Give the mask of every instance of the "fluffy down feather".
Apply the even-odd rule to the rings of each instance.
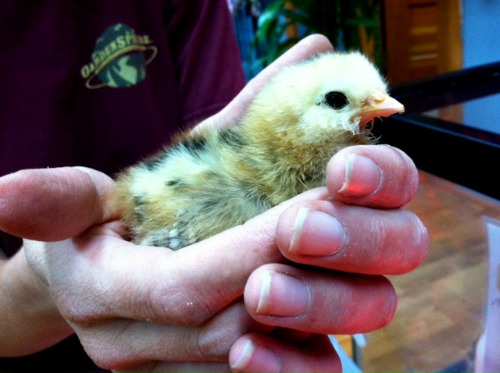
[[[335,153],[346,146],[373,143],[367,124],[377,117],[405,111],[403,106],[387,94],[387,85],[376,69],[363,55],[354,52],[321,54],[307,61],[286,68],[270,81],[254,100],[244,118],[229,129],[197,131],[181,134],[175,142],[158,154],[126,170],[118,176],[114,198],[122,210],[123,219],[130,228],[135,243],[179,249],[246,221],[268,209],[308,189],[324,185],[326,164]]]

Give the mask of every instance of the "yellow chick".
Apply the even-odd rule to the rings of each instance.
[[[155,156],[126,170],[118,176],[115,199],[121,207],[124,221],[130,227],[134,242],[146,245],[163,246],[176,250],[240,224],[274,206],[308,189],[324,185],[327,161],[340,149],[355,144],[366,144],[374,142],[367,126],[375,118],[405,111],[403,105],[387,95],[387,85],[375,67],[360,52],[338,53],[321,54],[307,61],[285,68],[269,82],[255,98],[241,122],[228,129],[198,131],[181,134],[176,142]]]

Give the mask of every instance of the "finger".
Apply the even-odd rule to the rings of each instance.
[[[106,192],[112,184],[112,179],[101,173],[90,169],[65,167],[63,168],[23,170],[0,178],[0,229],[8,233],[24,238],[48,241],[55,241],[64,239],[81,233],[91,225],[111,219],[114,211],[102,207]]]
[[[58,303],[67,318],[83,321],[104,318],[119,317],[191,326],[200,324],[242,295],[247,278],[255,269],[268,262],[279,262],[284,260],[276,245],[276,227],[280,215],[289,205],[301,200],[323,198],[327,195],[325,188],[310,191],[268,211],[240,226],[235,227],[203,241],[177,251],[159,247],[138,246],[124,240],[108,224],[90,229],[75,239],[52,243],[26,242],[25,247],[32,263],[41,268],[42,277],[47,279],[59,298]],[[35,259],[43,254],[40,260]],[[106,271],[101,270],[105,265]]]
[[[144,368],[152,362],[223,362],[227,360],[230,349],[235,340],[240,336],[250,332],[270,330],[260,326],[250,317],[241,301],[228,307],[204,324],[198,327],[193,327],[159,324],[130,320],[112,320],[88,325],[76,323],[71,323],[87,353],[101,368],[117,370],[140,366]]]
[[[418,185],[418,172],[412,160],[404,153],[398,149],[387,145],[370,145],[366,146],[355,146],[346,148],[337,153],[329,162],[327,168],[327,186],[331,195],[335,200],[350,204],[388,208],[400,207],[413,199],[416,193]]]
[[[277,229],[277,242],[282,254],[294,262],[354,273],[373,274],[400,274],[408,272],[420,265],[428,252],[429,242],[428,232],[419,218],[409,210],[380,210],[357,206],[348,206],[336,202],[317,200],[297,203],[282,213]]]
[[[224,108],[221,112],[199,124],[195,129],[198,130],[213,127],[223,128],[232,126],[240,120],[255,96],[269,80],[285,67],[300,62],[309,58],[318,53],[332,51],[333,47],[327,38],[322,35],[317,34],[306,37],[300,41],[292,48],[286,52],[270,65],[249,82],[233,101]]]
[[[128,372],[132,371],[139,372],[212,372],[216,373],[221,372],[229,372],[231,371],[227,362],[161,362],[159,363],[155,363],[151,368],[151,364],[146,365],[149,369],[142,366],[136,367],[133,369],[127,369]]]
[[[245,291],[245,304],[250,315],[261,323],[280,327],[289,328],[311,333],[346,334],[364,333],[378,329],[388,324],[393,317],[396,309],[397,301],[394,289],[389,281],[381,276],[352,276],[339,273],[314,271],[302,269],[280,264],[270,264],[257,269],[249,279]]]
[[[229,356],[229,360],[232,370],[238,372],[341,372],[342,369],[340,360],[331,343],[326,335],[312,335],[303,345],[299,346],[290,345],[276,340],[266,336],[257,334],[252,334],[241,337],[234,345]]]

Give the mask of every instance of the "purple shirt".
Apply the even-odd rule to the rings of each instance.
[[[0,1],[0,176],[21,169],[78,165],[91,167],[112,175],[123,168],[156,151],[175,133],[219,111],[238,93],[245,83],[240,57],[226,0],[38,0],[34,1]],[[0,247],[10,256],[17,250],[20,242],[0,232]],[[4,359],[0,359],[0,370],[10,369]],[[43,371],[43,353],[42,358],[33,369]],[[21,370],[20,360],[14,359],[12,367]],[[57,370],[57,362],[50,358],[50,369]],[[78,370],[77,363],[71,363],[71,370]]]
[[[0,175],[23,169],[78,165],[91,167],[112,175],[119,170],[156,151],[167,142],[172,134],[218,111],[228,103],[244,85],[244,75],[226,1],[95,0],[39,1],[30,2],[0,1],[0,32],[1,38],[0,73]]]

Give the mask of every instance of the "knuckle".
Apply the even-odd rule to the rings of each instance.
[[[240,336],[247,333],[255,327],[254,321],[249,316],[243,302],[237,302],[224,310],[206,323],[199,331],[196,344],[198,350],[203,356],[218,360],[227,357],[232,346],[235,340]]]
[[[81,325],[89,325],[96,321],[99,317],[98,311],[94,308],[94,304],[93,300],[89,301],[87,298],[83,299],[79,296],[75,296],[71,294],[62,294],[57,297],[58,310],[67,321]]]
[[[429,248],[430,240],[428,231],[426,227],[422,221],[415,213],[408,211],[413,221],[413,227],[412,237],[408,240],[413,243],[414,249],[410,250],[413,255],[413,261],[410,261],[408,266],[407,271],[408,272],[414,269],[420,265],[425,259],[427,255]]]
[[[392,274],[402,274],[407,273],[413,270],[421,264],[427,255],[429,244],[429,238],[427,230],[425,226],[418,216],[414,212],[407,210],[394,211],[398,220],[391,220],[391,224],[385,232],[383,236],[380,240],[380,247],[392,248],[393,254],[388,257],[388,261],[395,261],[393,268]],[[398,238],[395,242],[394,238]]]
[[[212,303],[205,299],[202,292],[197,292],[183,288],[181,283],[178,289],[173,289],[167,285],[160,285],[151,293],[151,303],[153,306],[153,319],[164,321],[177,325],[194,326],[198,326],[211,317],[214,312],[211,305]]]
[[[121,355],[117,355],[115,350],[107,346],[93,344],[85,345],[85,351],[96,365],[103,369],[115,371],[119,369],[123,369],[135,363],[127,358]]]
[[[80,327],[76,328],[77,333],[81,343],[89,357],[93,360],[95,364],[102,368],[110,370],[122,369],[136,363],[142,359],[138,359],[137,354],[136,347],[131,339],[130,329],[133,322],[125,320],[106,323],[100,323],[87,327]]]

